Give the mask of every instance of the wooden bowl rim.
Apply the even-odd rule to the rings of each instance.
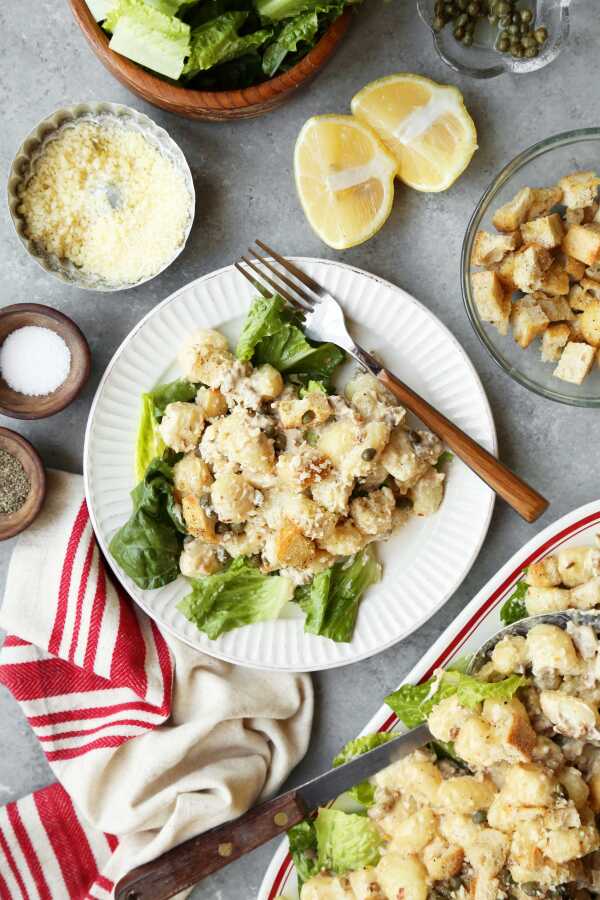
[[[29,505],[29,496],[22,508],[11,514],[0,514],[0,541],[6,540],[17,535],[27,528],[39,514],[45,499],[47,487],[45,470],[40,455],[30,442],[16,432],[0,426],[0,448],[5,449],[22,462],[24,458],[28,458],[33,470],[30,474],[31,486],[30,496],[33,493],[33,502]]]
[[[62,384],[53,394],[54,399],[44,411],[37,412],[33,410],[28,412],[13,409],[0,399],[0,413],[8,417],[20,420],[35,420],[50,417],[60,412],[73,402],[80,393],[88,380],[91,370],[91,352],[87,339],[77,324],[62,312],[46,305],[31,303],[22,303],[7,306],[0,309],[0,320],[12,315],[17,318],[17,325],[11,332],[23,326],[18,323],[19,316],[23,314],[34,313],[53,321],[59,327],[55,330],[62,336],[68,335],[73,345],[70,349],[73,357],[77,353],[82,366],[81,373],[77,381],[67,388]],[[33,404],[36,398],[32,398]]]
[[[222,113],[224,118],[233,118],[236,112],[249,111],[274,101],[279,102],[313,76],[327,60],[345,33],[350,23],[351,9],[347,7],[338,18],[333,21],[317,43],[294,67],[283,73],[251,87],[221,91],[200,91],[173,84],[152,73],[126,57],[109,50],[109,38],[92,15],[85,0],[69,0],[73,15],[96,54],[109,70],[129,87],[143,96],[150,97],[150,90],[157,104],[170,109],[180,108],[209,113]],[[264,96],[265,85],[268,85],[269,97]]]

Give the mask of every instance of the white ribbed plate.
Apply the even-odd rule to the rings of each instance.
[[[553,523],[533,538],[507,562],[462,611],[400,684],[419,684],[429,679],[437,668],[445,667],[475,652],[503,626],[500,617],[501,607],[514,591],[517,583],[523,576],[525,569],[533,563],[563,547],[570,546],[596,545],[600,524],[600,500],[596,500],[574,510]],[[296,873],[289,852],[288,840],[284,838],[275,853],[258,892],[257,900],[299,900]],[[388,706],[383,704],[360,734],[406,730]]]
[[[449,466],[445,500],[438,514],[428,519],[415,519],[377,549],[385,571],[381,582],[369,590],[361,605],[352,643],[341,644],[303,633],[303,621],[294,604],[280,620],[243,627],[212,641],[179,613],[175,605],[190,589],[183,578],[157,591],[142,591],[113,563],[107,548],[112,536],[131,514],[130,491],[134,485],[134,452],[141,393],[178,376],[175,356],[189,332],[198,327],[220,328],[234,344],[255,291],[234,269],[229,267],[203,277],[172,295],[144,318],[123,343],[109,365],[95,396],[87,428],[84,455],[86,494],[95,530],[107,559],[128,592],[159,624],[206,653],[246,666],[294,671],[318,670],[347,664],[374,654],[404,638],[437,611],[464,579],[477,555],[489,526],[494,494],[456,458]],[[402,290],[360,270],[336,262],[299,258],[300,265],[342,302],[356,337],[368,350],[377,352],[385,364],[486,448],[496,451],[496,436],[491,412],[481,383],[465,353],[447,329],[428,310]]]

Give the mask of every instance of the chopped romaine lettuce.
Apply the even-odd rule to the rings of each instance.
[[[380,849],[383,839],[381,832],[375,824],[366,816],[346,813],[340,810],[331,808],[321,808],[314,822],[317,841],[317,860],[319,869],[326,869],[338,875],[357,869],[376,865],[380,857]]]
[[[300,387],[299,396],[302,398],[312,393],[318,392],[326,394],[327,392],[326,387],[322,381],[311,379],[310,378],[306,384]]]
[[[341,13],[345,5],[356,2],[361,2],[359,0],[314,0],[256,0],[256,8],[262,20],[277,21],[289,19],[305,12],[315,12],[326,20],[330,20]]]
[[[517,584],[513,593],[505,602],[502,606],[500,612],[500,618],[504,625],[510,625],[528,616],[525,600],[528,589],[528,584],[524,581],[519,581]]]
[[[177,608],[212,640],[224,633],[244,625],[278,618],[283,606],[293,597],[293,586],[290,580],[282,576],[262,575],[258,568],[242,557],[237,557],[227,569],[216,574],[197,579],[189,579],[192,589],[191,593],[181,600]]]
[[[340,642],[351,641],[361,598],[368,587],[378,581],[381,576],[381,566],[374,557],[369,547],[354,556],[337,563],[329,569],[317,575],[310,584],[296,590],[296,599],[306,614],[305,631]]]
[[[130,518],[114,536],[109,545],[110,553],[127,575],[142,589],[152,589],[161,587],[175,580],[179,574],[179,557],[181,552],[185,527],[173,494],[173,479],[172,468],[165,460],[154,459],[148,468],[144,478],[132,492],[133,510]]]
[[[294,316],[290,313],[281,297],[275,296],[269,298],[258,297],[254,301],[248,313],[235,353],[241,361],[251,360],[257,365],[269,363],[285,375],[297,375],[303,381],[313,380],[319,382],[326,390],[333,371],[345,358],[343,351],[331,343],[314,344],[307,341]]]
[[[166,448],[158,430],[157,420],[154,414],[154,405],[150,394],[143,394],[142,399],[142,408],[138,430],[136,444],[135,467],[136,480],[138,483],[143,480],[145,474],[152,460],[161,456]]]
[[[391,740],[396,735],[382,732],[377,732],[372,734],[364,735],[348,742],[340,752],[333,758],[333,766],[338,767]],[[357,802],[365,807],[371,806],[374,801],[375,787],[368,781],[364,781],[353,787],[348,792]]]
[[[119,0],[86,0],[87,5],[95,20],[98,22],[104,21],[108,15],[118,4]]]
[[[300,894],[303,883],[318,873],[317,852],[317,837],[313,819],[302,821],[287,832],[290,850],[298,880],[298,891]]]
[[[110,11],[104,24],[105,29],[113,33],[109,46],[112,50],[160,74],[173,79],[178,79],[182,74],[185,60],[190,50],[190,27],[180,19],[163,11],[171,5],[167,0],[163,0],[159,9],[141,0],[120,0],[116,8]]]
[[[419,685],[404,685],[384,699],[385,701],[408,728],[413,728],[425,722],[433,708],[441,701],[455,694],[462,705],[473,708],[486,699],[509,700],[518,689],[529,682],[525,676],[512,675],[498,682],[484,682],[472,676],[456,671],[448,670]]]
[[[184,379],[179,379],[170,383],[161,385],[142,396],[142,407],[136,443],[135,471],[137,482],[142,480],[152,460],[163,455],[165,445],[158,430],[158,426],[169,403],[180,401],[191,401],[195,398],[197,387]]]
[[[239,31],[246,21],[249,15],[248,11],[228,11],[194,29],[191,36],[190,56],[183,70],[183,76],[191,79],[200,72],[242,56],[261,46],[272,36],[272,29],[263,29],[243,36],[239,36]]]
[[[449,451],[443,451],[439,457],[436,463],[436,469],[439,471],[443,471],[444,467],[450,462],[454,459],[454,454]]]
[[[262,68],[265,74],[270,77],[276,74],[288,53],[294,52],[298,49],[298,45],[303,42],[309,45],[313,42],[319,26],[318,16],[315,11],[307,11],[296,16],[285,23],[273,42],[267,47],[263,56]]]

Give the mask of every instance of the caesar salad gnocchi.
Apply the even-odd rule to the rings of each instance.
[[[569,623],[567,630],[546,623],[533,626],[525,636],[509,635],[498,642],[485,666],[474,676],[458,671],[438,671],[428,683],[403,686],[385,700],[408,727],[427,721],[435,742],[385,769],[351,792],[362,808],[350,813],[343,808],[324,809],[289,832],[290,846],[299,879],[301,900],[522,900],[531,898],[587,900],[600,894],[600,641],[590,625]],[[359,738],[342,751],[342,763],[390,737],[379,734]]]
[[[446,455],[440,442],[431,432],[410,427],[403,410],[376,377],[360,372],[351,379],[342,395],[335,392],[330,379],[345,356],[335,345],[310,343],[280,297],[257,298],[251,307],[234,355],[223,333],[210,329],[191,333],[177,356],[183,377],[144,395],[136,462],[139,483],[133,493],[133,515],[110,542],[112,556],[140,588],[157,588],[182,575],[190,580],[192,591],[179,606],[186,616],[212,638],[241,625],[277,617],[286,603],[295,599],[306,613],[305,630],[344,642],[351,639],[360,599],[366,588],[381,577],[371,545],[388,537],[411,517],[435,514],[443,499]]]

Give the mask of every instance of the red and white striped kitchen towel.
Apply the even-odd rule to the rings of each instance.
[[[275,792],[308,747],[313,707],[312,685],[308,676],[241,669],[200,654],[159,629],[110,577],[92,531],[80,477],[51,471],[45,508],[35,524],[20,537],[10,565],[0,624],[8,633],[0,654],[0,679],[13,694],[38,738],[58,782],[0,810],[0,899],[56,900],[111,897],[114,883],[133,867],[156,857],[181,841],[240,814],[261,797]]]

